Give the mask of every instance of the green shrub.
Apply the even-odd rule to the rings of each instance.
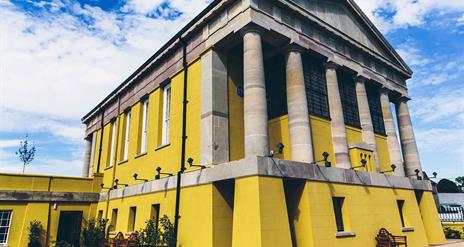
[[[448,227],[445,227],[444,229],[445,237],[448,239],[461,239],[461,232],[457,230],[452,229]]]
[[[108,220],[99,218],[97,219],[90,219],[87,225],[87,227],[83,229],[82,234],[83,246],[86,247],[103,247],[106,239],[106,225]]]
[[[42,245],[42,238],[44,231],[41,222],[37,220],[34,220],[29,223],[29,228],[28,226],[29,231],[28,240],[29,240],[28,247],[41,247]]]
[[[169,247],[173,246],[175,236],[174,235],[174,226],[166,215],[165,215],[159,220],[161,227],[157,228],[157,223],[155,218],[152,218],[146,221],[146,225],[145,228],[140,230],[137,237],[137,246],[142,247]]]

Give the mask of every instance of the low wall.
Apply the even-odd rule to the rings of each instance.
[[[463,239],[464,239],[464,222],[443,222],[442,224],[447,238],[452,238],[447,234],[446,234],[448,230],[446,229],[452,229],[450,230],[458,231],[460,234],[460,238]]]

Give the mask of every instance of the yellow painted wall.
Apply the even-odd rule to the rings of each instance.
[[[131,107],[131,117],[128,159],[126,163],[122,161],[124,146],[125,127],[126,123],[125,114],[120,114],[119,119],[119,134],[117,146],[117,165],[105,169],[106,165],[109,164],[108,158],[103,158],[109,156],[110,137],[111,129],[108,123],[105,127],[102,151],[101,171],[104,175],[104,183],[107,188],[113,184],[113,172],[115,178],[119,179],[120,183],[132,184],[140,182],[133,179],[133,174],[138,173],[140,178],[149,179],[153,179],[156,173],[155,171],[156,167],[160,166],[164,172],[176,173],[179,169],[180,165],[181,139],[182,127],[183,73],[179,70],[171,79],[170,144],[160,148],[161,143],[162,123],[162,109],[163,99],[162,88],[157,88],[148,95],[149,105],[147,132],[147,150],[146,154],[140,154],[141,119],[142,105],[139,101]],[[198,59],[189,65],[188,78],[187,134],[186,149],[186,158],[191,157],[199,163],[200,155],[201,79],[201,61]],[[99,142],[97,142],[96,150],[98,154]],[[96,167],[96,160],[93,165]]]
[[[385,188],[370,187],[336,184],[332,184],[317,182],[307,182],[304,193],[308,193],[309,206],[300,208],[310,212],[302,212],[303,215],[310,215],[312,225],[311,230],[306,230],[307,236],[304,235],[306,231],[300,231],[300,238],[304,239],[308,242],[313,239],[313,245],[304,245],[307,246],[375,246],[375,237],[381,227],[386,227],[393,235],[405,235],[408,239],[408,246],[419,247],[427,246],[427,240],[419,208],[416,201],[414,191],[410,190],[397,190]],[[332,196],[345,197],[343,215],[347,223],[345,231],[350,231],[355,233],[356,237],[336,238],[336,227],[332,201]],[[408,227],[413,227],[415,232],[409,232],[403,233],[396,200],[405,200],[404,209],[404,213]]]
[[[419,203],[419,207],[421,212],[427,238],[430,244],[441,244],[446,243],[442,227],[441,227],[438,213],[435,202],[433,197],[432,192],[423,192]]]
[[[324,152],[328,152],[329,154],[328,160],[332,163],[332,166],[336,166],[336,163],[333,149],[332,136],[330,121],[319,117],[314,116],[310,116],[311,132],[313,145],[313,149],[314,159],[317,161],[323,159],[322,154]]]
[[[244,134],[243,97],[240,97],[237,93],[237,88],[241,86],[243,90],[243,71],[242,65],[241,58],[229,57],[228,66],[228,90],[229,112],[229,152],[230,160],[238,160],[244,158]]]
[[[443,222],[442,225],[443,225],[443,229],[448,228],[453,230],[458,231],[460,232],[461,238],[464,238],[464,222]]]
[[[391,163],[387,139],[385,136],[377,135],[375,137],[376,142],[377,154],[378,154],[381,171],[384,171],[391,170]]]
[[[58,229],[59,215],[60,211],[83,211],[83,217],[85,221],[97,214],[92,208],[96,208],[96,204],[84,203],[73,203],[67,204],[57,203],[56,209],[53,209],[53,203],[43,202],[0,202],[0,210],[13,210],[12,221],[8,241],[8,245],[12,247],[20,247],[27,246],[28,241],[29,223],[34,220],[39,220],[46,231],[47,227],[48,217],[50,211],[50,231],[49,239],[50,243],[55,241]],[[0,173],[0,190],[29,191],[77,192],[100,192],[101,175],[97,174],[92,178],[61,177],[40,175],[10,174]],[[45,241],[45,235],[43,240]]]

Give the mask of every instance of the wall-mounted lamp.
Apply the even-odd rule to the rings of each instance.
[[[317,165],[317,163],[322,163],[323,161],[324,166],[327,167],[331,167],[331,162],[328,161],[329,153],[325,151],[322,154],[323,159],[321,160],[315,161],[310,163],[310,164],[314,164]]]
[[[277,148],[277,152],[278,154],[282,154],[283,152],[284,146],[285,148],[284,143],[283,145],[280,141],[276,146]],[[268,157],[273,158],[275,154],[274,150],[270,150],[269,154],[264,157]]]
[[[361,159],[361,165],[359,166],[351,167],[350,169],[362,168],[366,167],[367,161],[365,159]]]
[[[138,174],[136,173],[134,173],[133,176],[134,180],[138,180],[146,182],[148,182],[148,179],[146,179],[138,178]]]
[[[396,165],[394,164],[391,165],[391,170],[384,171],[380,171],[380,173],[383,173],[381,174],[388,172],[394,172],[396,168]]]
[[[110,190],[113,188],[109,187],[104,187],[104,183],[101,183],[100,187],[103,189],[107,189]]]
[[[172,176],[174,175],[171,173],[164,173],[160,171],[162,170],[161,167],[157,167],[156,169],[157,175],[155,175],[155,180],[157,180],[161,178],[161,175],[165,175]]]
[[[419,169],[415,169],[414,171],[416,175],[417,179],[418,180],[422,180],[422,177],[419,175],[421,171]]]
[[[115,184],[113,187],[113,189],[117,189],[118,186],[122,186],[127,187],[128,185],[129,184],[119,183],[119,179],[116,179],[114,180]]]
[[[194,165],[193,162],[194,161],[193,158],[189,157],[187,160],[187,164],[188,163],[190,167],[201,167],[199,168],[203,169],[207,167],[203,165]]]

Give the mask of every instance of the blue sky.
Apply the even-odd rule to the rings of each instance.
[[[83,138],[84,129],[79,119],[94,106],[160,47],[178,30],[205,7],[211,0],[119,0],[115,1],[95,0],[48,0],[44,1],[14,0],[0,0],[0,40],[0,172],[21,172],[21,164],[14,153],[27,132],[37,147],[36,158],[26,172],[65,175],[80,175],[84,147]],[[453,178],[464,173],[464,71],[464,1],[446,0],[356,0],[358,4],[414,70],[414,76],[408,83],[412,100],[410,104],[423,167],[429,173],[436,171],[440,177]]]

